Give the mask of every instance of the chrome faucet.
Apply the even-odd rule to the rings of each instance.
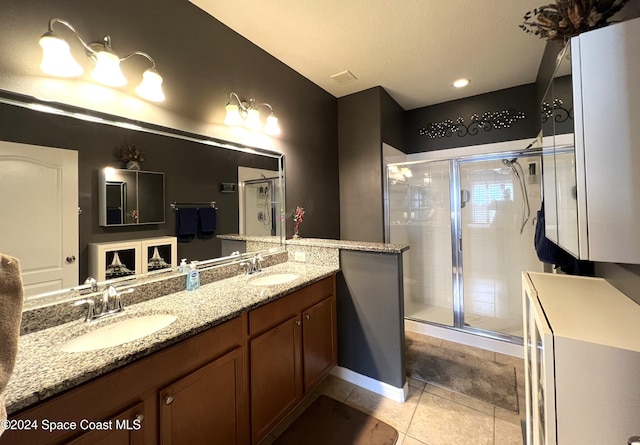
[[[263,261],[263,258],[261,254],[258,254],[252,258],[246,260],[239,263],[239,266],[245,271],[245,275],[256,273],[261,271],[261,265]]]
[[[84,284],[90,285],[91,287],[91,292],[97,292],[98,290],[97,280],[96,279],[92,277],[88,277],[85,281]]]
[[[88,309],[87,313],[85,317],[85,321],[88,322],[92,321],[95,317],[95,301],[90,298],[86,298],[88,299],[83,299],[75,301],[72,305],[74,306],[78,306],[83,304],[87,304],[88,305]]]
[[[122,295],[133,292],[135,288],[129,288],[125,291],[119,293],[114,286],[110,285],[102,291],[102,298],[97,302],[93,297],[75,301],[72,305],[76,306],[84,304],[88,304],[87,316],[86,314],[85,321],[87,322],[124,311],[124,305],[122,301]]]

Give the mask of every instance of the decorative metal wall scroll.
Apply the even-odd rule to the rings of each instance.
[[[560,98],[555,98],[552,104],[547,104],[549,103],[543,101],[541,106],[542,116],[542,123],[545,123],[549,118],[553,117],[554,121],[558,123],[566,122],[569,119],[573,120],[573,108],[568,109],[564,106],[564,102]]]
[[[492,112],[484,112],[481,117],[476,113],[471,116],[469,124],[465,124],[463,117],[458,117],[455,122],[449,119],[442,122],[431,123],[419,130],[420,136],[427,136],[432,139],[445,137],[449,137],[455,134],[460,137],[476,135],[481,129],[487,132],[496,129],[508,128],[517,121],[525,118],[525,113],[512,108],[507,110]]]

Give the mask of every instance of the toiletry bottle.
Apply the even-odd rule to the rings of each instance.
[[[186,258],[182,258],[184,259],[181,259],[181,262],[178,268],[179,273],[187,273],[189,269],[188,268],[186,261]]]
[[[186,289],[189,291],[192,291],[200,287],[200,279],[199,272],[196,267],[196,261],[191,261],[190,268],[187,277]]]

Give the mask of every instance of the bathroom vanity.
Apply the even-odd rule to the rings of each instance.
[[[402,403],[408,390],[404,370],[402,255],[410,246],[404,245],[313,239],[286,241],[287,250],[272,250],[273,244],[263,239],[251,240],[236,236],[227,236],[247,244],[247,248],[262,247],[258,252],[235,255],[217,265],[201,268],[202,287],[193,291],[185,291],[185,275],[171,274],[166,278],[142,277],[131,294],[120,286],[125,312],[89,323],[85,322],[86,307],[72,304],[80,295],[45,304],[29,301],[23,316],[16,367],[4,394],[9,417],[23,426],[37,419],[38,427],[28,431],[7,431],[0,439],[0,444],[115,443],[210,443],[212,436],[222,443],[257,444],[330,373]],[[147,319],[153,316],[176,317],[175,321],[144,337],[102,349],[85,352],[64,352],[61,348],[100,329],[115,329],[118,334],[122,321]],[[249,275],[242,274],[240,265],[253,264],[261,266],[263,271]]]
[[[123,315],[106,318],[97,325],[79,320],[21,336],[17,365],[5,394],[9,417],[22,431],[8,430],[0,439],[0,444],[41,444],[70,443],[77,444],[210,443],[213,437],[219,443],[257,443],[326,376],[337,362],[335,274],[339,268],[286,262],[264,269],[259,277],[242,275],[217,281],[190,292],[182,291],[127,307]],[[174,323],[155,333],[134,341],[106,349],[68,354],[59,350],[61,344],[101,325],[148,314],[172,314],[178,318]],[[290,281],[278,284],[263,278],[271,276],[277,280],[286,273]]]

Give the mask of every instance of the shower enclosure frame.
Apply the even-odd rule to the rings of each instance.
[[[453,309],[453,326],[449,325],[415,318],[405,315],[406,319],[421,323],[425,323],[497,340],[505,341],[515,344],[522,344],[524,337],[469,326],[464,324],[464,268],[462,250],[462,226],[461,195],[462,191],[460,173],[461,165],[475,162],[508,159],[519,159],[538,155],[541,164],[542,148],[529,148],[524,150],[511,150],[480,154],[464,155],[423,160],[390,163],[384,166],[385,176],[383,191],[384,195],[384,216],[385,220],[384,229],[385,242],[390,242],[390,202],[389,179],[389,166],[406,166],[447,161],[449,165],[449,181],[451,221],[452,273]],[[540,181],[540,196],[543,197],[542,181]],[[530,217],[528,222],[531,223],[534,218]],[[533,250],[533,238],[531,244]]]
[[[250,179],[243,181],[242,193],[244,194],[242,206],[247,206],[247,199],[246,195],[247,191],[247,185],[253,185],[266,183],[270,189],[269,202],[269,215],[270,223],[269,221],[271,236],[278,236],[278,229],[279,211],[277,207],[278,201],[279,188],[278,184],[280,177],[262,177],[264,178]],[[247,213],[245,209],[244,214],[245,214],[243,232],[247,234]]]

